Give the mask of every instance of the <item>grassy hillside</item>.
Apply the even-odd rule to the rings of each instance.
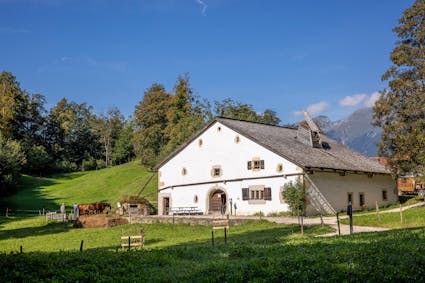
[[[75,202],[79,203],[100,202],[108,202],[114,205],[122,194],[137,194],[151,175],[152,174],[136,162],[132,162],[126,164],[104,169],[93,171],[71,173],[54,175],[50,177],[44,177],[22,176],[17,193],[11,196],[2,199],[0,205],[14,209],[58,209],[63,201],[68,208]],[[155,173],[154,177],[141,195],[148,195],[149,200],[156,202],[157,177]]]

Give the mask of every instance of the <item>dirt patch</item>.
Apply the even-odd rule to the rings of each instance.
[[[122,218],[118,216],[106,214],[99,214],[97,215],[87,215],[89,216],[84,215],[79,217],[74,224],[74,227],[85,228],[111,227],[127,224],[128,222],[127,218]]]

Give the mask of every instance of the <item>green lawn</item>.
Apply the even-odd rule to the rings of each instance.
[[[64,202],[69,209],[74,202],[80,203],[101,202],[108,202],[114,205],[122,194],[137,194],[151,174],[143,167],[136,162],[132,162],[126,164],[95,171],[79,172],[54,175],[50,177],[42,177],[22,176],[16,194],[6,198],[1,199],[0,206],[15,209],[53,209],[58,210],[61,203]],[[145,190],[142,195],[149,195],[149,200],[156,202],[157,177],[155,173],[155,177],[151,181]]]
[[[353,217],[353,225],[364,226],[389,227],[387,228],[399,228],[420,227],[425,226],[425,207],[420,207],[416,208],[413,208],[403,211],[403,223],[401,223],[400,218],[400,212],[388,213],[380,213],[380,220],[376,214],[371,214]],[[345,224],[349,224],[349,219],[342,219],[341,223]]]
[[[316,234],[329,232],[329,228],[312,227],[307,229],[305,236],[299,235],[299,227],[275,224],[264,221],[248,223],[231,227],[228,244],[225,245],[222,237],[217,238],[215,246],[210,245],[211,227],[167,224],[132,225],[105,229],[74,229],[62,224],[47,224],[40,218],[23,218],[8,219],[4,217],[0,219],[0,265],[3,272],[0,272],[0,282],[26,282],[30,281],[67,282],[281,282],[381,282],[385,281],[404,282],[422,282],[425,275],[425,246],[421,244],[425,241],[425,228],[406,229],[377,233],[359,234],[348,236],[325,238],[314,238]],[[115,248],[120,244],[119,236],[123,227],[125,233],[138,230],[142,226],[146,231],[146,249],[127,251]],[[78,252],[80,239],[84,239],[84,252]],[[18,253],[19,245],[23,245],[23,254]]]
[[[135,234],[139,234],[141,229],[145,230],[146,238],[146,248],[153,248],[166,247],[191,242],[209,242],[211,238],[211,227],[205,226],[162,224],[126,225],[109,228],[94,228],[82,229],[72,228],[70,224],[51,222],[46,222],[43,217],[22,217],[12,218],[0,217],[0,251],[18,251],[21,244],[26,252],[38,251],[43,252],[66,251],[78,250],[82,239],[84,242],[84,248],[89,249],[100,248],[114,250],[121,244],[120,239],[121,235]],[[248,232],[253,233],[257,233],[255,238],[247,239],[249,242],[254,241],[258,243],[263,241],[279,241],[285,237],[295,232],[299,232],[299,228],[294,225],[284,226],[264,221],[258,222],[249,222],[242,225],[232,226],[231,231],[231,236],[240,235]],[[307,229],[306,236],[309,236],[331,232],[334,230],[326,226],[323,228],[315,227]],[[225,234],[221,231],[216,232],[217,237],[221,237]]]

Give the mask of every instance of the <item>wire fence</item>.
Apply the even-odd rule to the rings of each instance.
[[[40,209],[36,210],[24,209],[13,209],[7,208],[0,214],[1,216],[12,217],[23,217],[28,216],[26,217],[37,216],[44,216],[46,220],[54,220],[64,222],[71,220],[75,220],[76,216],[73,212],[72,210],[63,213],[53,210]]]

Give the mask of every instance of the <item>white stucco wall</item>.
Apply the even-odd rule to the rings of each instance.
[[[261,211],[267,213],[287,210],[287,206],[280,199],[280,187],[289,180],[282,177],[239,181],[235,182],[231,181],[223,182],[225,180],[244,178],[263,177],[284,174],[300,173],[301,169],[294,164],[243,136],[222,124],[217,122],[200,136],[189,144],[185,149],[159,168],[159,175],[158,179],[159,189],[170,186],[175,187],[160,191],[158,201],[160,215],[162,206],[162,196],[169,196],[171,200],[171,207],[180,207],[195,206],[206,212],[210,190],[215,187],[219,187],[226,192],[228,199],[232,198],[233,202],[236,202],[238,214],[250,214]],[[242,189],[253,185],[263,185],[271,188],[272,200],[261,204],[250,204],[246,201],[242,201]],[[254,158],[264,159],[265,169],[256,171],[247,169],[247,162]],[[211,177],[212,166],[222,166],[222,177]],[[215,183],[180,187],[178,185],[211,181]],[[283,171],[278,173],[277,168],[279,164],[283,164]],[[194,203],[194,195],[198,195],[198,202]],[[239,136],[239,143],[235,142],[235,136]],[[184,167],[186,171],[186,175],[181,174]],[[199,139],[202,139],[202,145],[199,147]]]
[[[361,210],[360,203],[359,194],[364,192],[365,199],[365,203],[368,208],[375,208],[377,200],[379,206],[385,206],[396,203],[398,199],[395,180],[389,175],[374,175],[370,178],[365,174],[353,174],[347,173],[344,177],[336,173],[315,172],[314,174],[309,174],[310,179],[314,182],[321,192],[330,203],[336,211],[346,210],[348,202],[348,193],[353,193],[353,210]],[[387,190],[387,201],[383,200],[382,195],[383,190]]]

